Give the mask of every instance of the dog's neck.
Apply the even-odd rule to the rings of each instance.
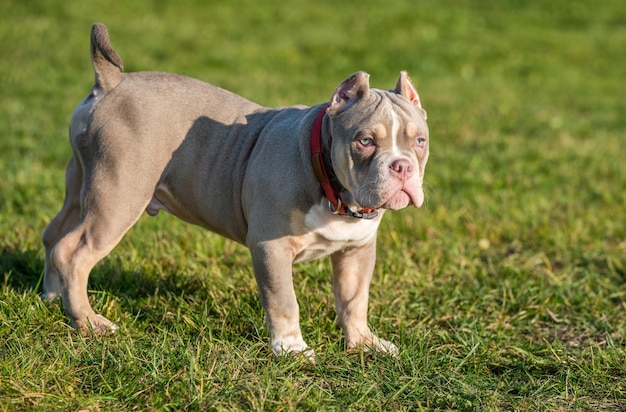
[[[374,209],[365,209],[355,212],[342,202],[341,197],[341,193],[345,190],[339,182],[337,177],[333,170],[331,156],[332,136],[326,114],[327,104],[318,113],[311,130],[311,159],[314,172],[319,183],[325,195],[329,202],[329,210],[334,214],[343,215],[355,218],[372,219],[378,216],[378,211]],[[323,135],[324,126],[326,126],[327,133],[327,137],[324,142]]]

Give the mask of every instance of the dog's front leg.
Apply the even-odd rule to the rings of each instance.
[[[266,321],[269,331],[271,347],[276,355],[280,355],[292,353],[300,353],[314,361],[315,356],[302,337],[299,320],[299,309],[293,285],[292,272],[293,257],[284,241],[278,240],[260,242],[250,248],[252,255],[255,275],[260,292],[262,302],[266,315]]]
[[[398,350],[396,346],[390,342],[379,338],[371,332],[367,320],[369,287],[373,274],[376,257],[376,237],[363,247],[342,250],[331,255],[333,269],[333,288],[338,319],[337,323],[344,331],[347,349],[362,347],[392,354],[396,354]]]

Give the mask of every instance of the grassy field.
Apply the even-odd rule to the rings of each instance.
[[[0,10],[0,410],[505,410],[528,411],[582,410],[605,411],[626,410],[626,11],[622,1],[408,1],[211,1],[81,2],[4,0]],[[82,338],[70,329],[60,304],[44,305],[39,298],[43,265],[42,230],[62,205],[64,169],[70,156],[67,128],[73,107],[89,92],[93,79],[89,54],[89,30],[94,21],[106,23],[127,71],[148,70],[174,71],[214,83],[268,106],[326,102],[338,83],[356,70],[369,71],[373,88],[392,88],[400,70],[409,70],[429,114],[431,155],[426,175],[427,197],[425,207],[387,214],[379,232],[378,263],[371,293],[370,318],[373,329],[402,348],[398,357],[345,352],[341,334],[335,330],[329,264],[325,260],[296,266],[295,272],[304,336],[317,352],[319,364],[272,356],[247,249],[164,215],[143,217],[109,257],[95,268],[90,279],[92,306],[122,327],[114,337]]]

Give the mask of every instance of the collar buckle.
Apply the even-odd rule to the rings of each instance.
[[[342,202],[340,198],[338,198],[337,201],[337,206],[335,207],[333,207],[332,201],[328,200],[328,208],[331,213],[335,215],[341,214]],[[345,209],[349,210],[348,208]]]

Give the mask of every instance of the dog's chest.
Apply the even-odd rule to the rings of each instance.
[[[305,215],[299,214],[292,219],[292,226],[295,232],[300,234],[293,237],[298,247],[295,262],[300,262],[314,259],[331,254],[339,250],[351,247],[359,247],[371,241],[375,236],[380,222],[380,218],[369,220],[352,218],[344,216],[339,216],[329,213],[326,204],[323,202],[312,207]]]

